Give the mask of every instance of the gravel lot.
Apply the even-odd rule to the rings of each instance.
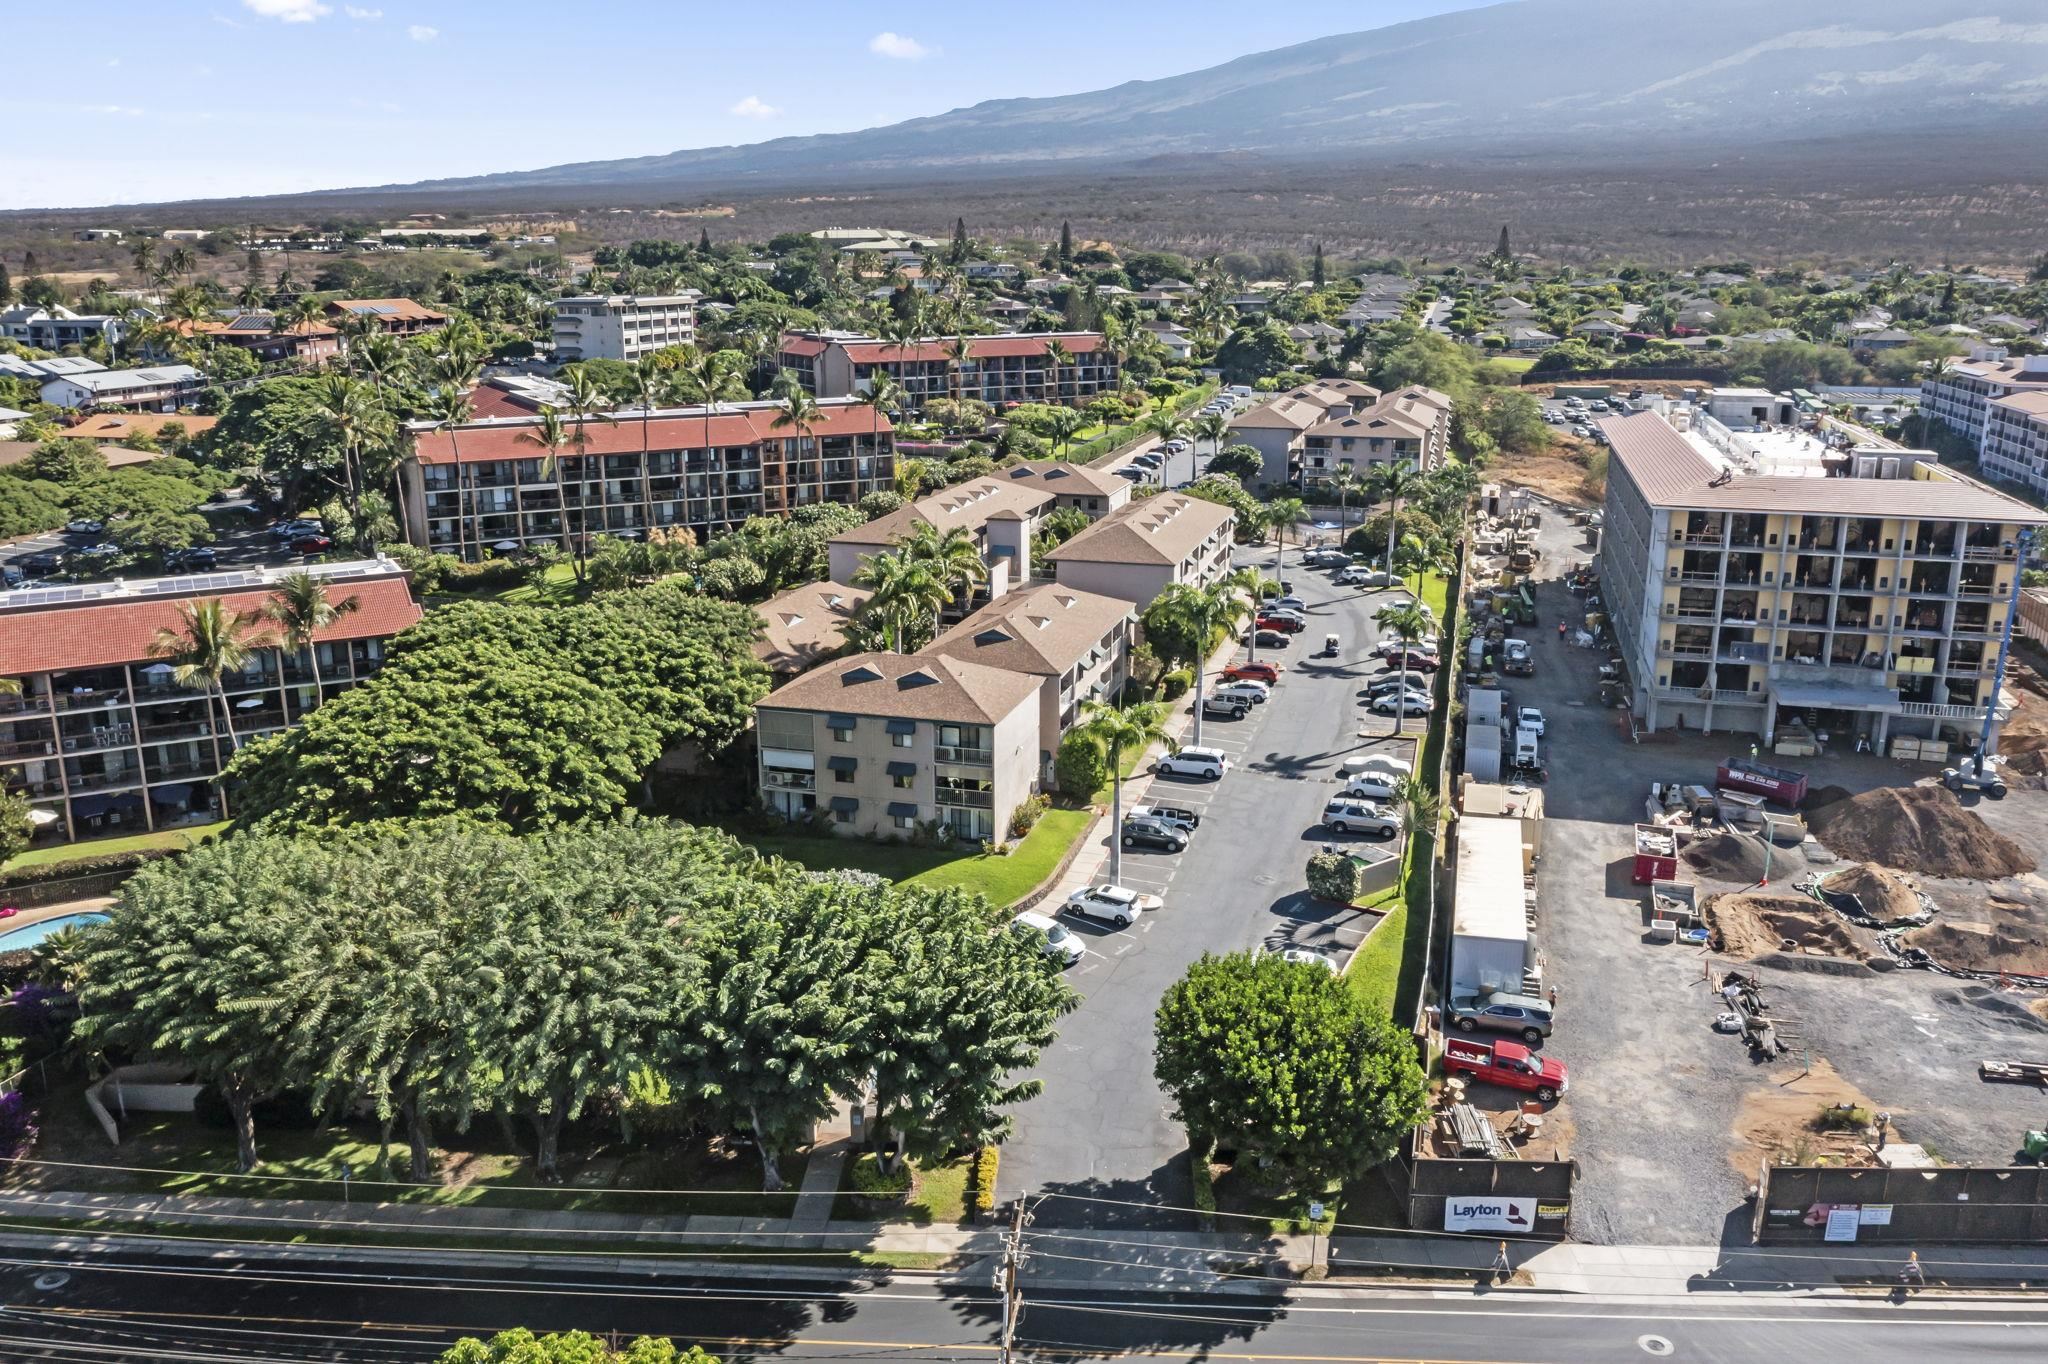
[[[1650,1244],[1747,1241],[1748,1209],[1742,1200],[1757,1163],[1733,1132],[1743,1094],[1799,1073],[1798,1062],[1759,1067],[1737,1040],[1711,1032],[1716,1003],[1704,987],[1705,951],[1647,941],[1644,889],[1630,883],[1631,835],[1652,781],[1710,781],[1713,764],[1748,740],[1662,733],[1629,745],[1597,698],[1597,668],[1605,654],[1561,645],[1554,623],[1580,603],[1553,580],[1539,586],[1538,675],[1513,681],[1516,704],[1543,706],[1548,722],[1545,856],[1539,884],[1540,938],[1559,997],[1559,1026],[1549,1048],[1573,1068],[1568,1107],[1581,1174],[1573,1231],[1583,1241]],[[1924,971],[1840,976],[1769,969],[1764,986],[1783,993],[1803,1018],[1810,1049],[1892,1115],[1903,1140],[1930,1142],[1949,1161],[1999,1165],[2011,1158],[2022,1130],[2048,1117],[2037,1091],[1979,1082],[1975,1062],[1984,1056],[2048,1056],[2048,1026],[2025,1013],[2025,995],[2006,994]],[[1929,769],[1852,755],[1799,761],[1814,782],[1860,790],[1918,780]],[[2018,791],[1983,813],[2003,832],[2048,839],[2048,794]],[[1553,579],[1584,559],[1576,527],[1544,526],[1540,574]],[[1808,864],[1796,848],[1774,859],[1772,882],[1788,888]]]
[[[1163,992],[1202,954],[1299,943],[1340,954],[1348,952],[1375,916],[1319,904],[1305,894],[1304,867],[1314,845],[1331,839],[1317,824],[1340,759],[1376,745],[1359,734],[1390,735],[1393,721],[1365,714],[1355,694],[1380,665],[1366,654],[1377,638],[1369,617],[1386,595],[1332,587],[1328,574],[1300,568],[1290,547],[1287,577],[1308,604],[1309,626],[1281,656],[1288,666],[1272,699],[1240,721],[1206,721],[1203,743],[1230,752],[1235,768],[1218,784],[1159,778],[1154,793],[1161,802],[1200,808],[1204,821],[1185,853],[1126,851],[1123,881],[1164,897],[1166,907],[1126,930],[1070,916],[1067,921],[1090,951],[1069,977],[1085,998],[1037,1069],[1046,1092],[1018,1109],[1015,1136],[1004,1146],[1001,1190],[1072,1195],[1185,1207],[1190,1201],[1184,1137],[1152,1079],[1152,1015]],[[1184,1215],[1053,1198],[1034,1215],[1042,1226],[1184,1226]],[[1331,630],[1345,641],[1338,659],[1311,658]],[[1239,558],[1271,572],[1271,550]],[[1126,805],[1139,799],[1127,782]]]

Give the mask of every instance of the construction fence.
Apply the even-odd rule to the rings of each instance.
[[[1766,1244],[1870,1243],[1908,1246],[1934,1244],[2048,1244],[2048,1168],[2029,1166],[1972,1168],[1904,1169],[1766,1165],[1761,1172],[1753,1229],[1756,1240]]]

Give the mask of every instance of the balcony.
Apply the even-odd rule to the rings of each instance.
[[[1720,646],[1719,657],[1724,661],[1742,664],[1767,664],[1770,659],[1770,647],[1768,643],[1745,641],[1724,643]]]
[[[1966,545],[1962,554],[1966,560],[1977,561],[2009,561],[2015,559],[2017,551],[2014,545]]]
[[[65,709],[80,709],[103,708],[121,701],[126,694],[120,689],[90,689],[62,693],[60,706]]]
[[[1679,660],[1711,661],[1713,653],[1709,648],[1680,645],[1660,642],[1657,652],[1659,656]]]
[[[46,713],[49,708],[49,697],[44,693],[26,693],[20,695],[8,694],[0,696],[0,716],[29,712]]]
[[[994,791],[975,791],[952,789],[941,786],[936,790],[936,804],[943,807],[992,810],[994,805]]]
[[[1900,714],[1909,716],[1982,722],[1985,712],[1984,707],[1907,701],[1901,704]]]
[[[816,790],[815,776],[811,772],[779,770],[768,770],[762,774],[762,787],[766,790],[799,791],[808,792]]]
[[[143,780],[140,767],[130,766],[111,772],[105,771],[73,775],[69,777],[69,789],[73,794],[138,785]]]

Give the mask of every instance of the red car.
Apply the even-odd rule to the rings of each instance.
[[[1441,665],[1439,659],[1432,655],[1413,653],[1404,654],[1396,651],[1382,656],[1384,664],[1390,669],[1399,670],[1405,667],[1427,673],[1436,672]]]
[[[1271,663],[1261,662],[1246,662],[1227,667],[1221,671],[1220,676],[1223,680],[1230,681],[1249,680],[1258,681],[1269,685],[1276,684],[1279,678],[1280,669]]]
[[[1287,633],[1298,633],[1306,628],[1304,623],[1291,617],[1279,616],[1260,616],[1256,621],[1257,628],[1264,630],[1275,630]]]
[[[298,537],[291,541],[291,548],[293,552],[303,555],[328,552],[333,549],[334,543],[331,538],[323,534],[311,534]]]

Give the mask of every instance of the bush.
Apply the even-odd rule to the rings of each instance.
[[[525,580],[525,568],[520,562],[509,558],[492,559],[474,563],[461,561],[450,556],[441,556],[450,560],[441,573],[443,590],[460,592],[505,590],[521,585]]]
[[[1310,893],[1320,899],[1348,904],[1358,895],[1360,865],[1344,854],[1331,852],[1320,852],[1311,856],[1307,868],[1307,882]]]
[[[25,1150],[32,1144],[37,1131],[33,1113],[25,1096],[17,1091],[0,1092],[0,1158],[11,1157]]]
[[[1162,697],[1168,701],[1175,701],[1187,694],[1193,685],[1193,674],[1189,669],[1179,668],[1165,673],[1161,679]]]
[[[978,1214],[992,1213],[994,1209],[999,1163],[999,1148],[990,1144],[979,1149],[975,1155],[970,1177],[971,1189],[971,1205]]]
[[[866,1153],[857,1158],[851,1169],[851,1183],[853,1192],[868,1197],[897,1197],[908,1193],[912,1187],[913,1175],[911,1166],[907,1161],[900,1163],[894,1172],[885,1171],[878,1156],[872,1153]]]
[[[1211,1164],[1214,1154],[1214,1143],[1206,1138],[1195,1138],[1191,1140],[1189,1153],[1190,1173],[1194,1206],[1198,1213],[1202,1231],[1212,1231],[1217,1205]]]
[[[1009,822],[1009,836],[1019,840],[1027,835],[1050,806],[1049,798],[1042,793],[1035,793],[1030,796],[1012,812]]]
[[[0,890],[10,888],[117,872],[134,871],[149,862],[177,854],[178,849],[147,849],[85,857],[54,863],[44,863],[0,873]]]
[[[1085,734],[1075,731],[1062,738],[1055,760],[1055,777],[1060,789],[1073,802],[1087,801],[1108,782],[1110,773],[1107,758],[1100,745]]]
[[[1817,1131],[1861,1131],[1871,1126],[1876,1117],[1870,1108],[1846,1104],[1825,1105],[1817,1112],[1812,1125]]]

